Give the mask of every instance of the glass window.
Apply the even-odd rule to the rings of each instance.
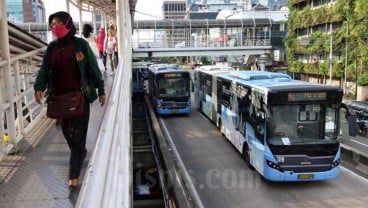
[[[159,92],[158,92],[160,97],[176,97],[189,96],[189,88],[188,79],[184,78],[171,78],[169,79],[160,79],[159,82],[158,87],[159,85]]]
[[[338,111],[337,105],[325,104],[301,104],[299,105],[280,105],[272,106],[270,109],[272,115],[270,120],[267,124],[267,132],[269,141],[271,144],[280,145],[299,144],[311,142],[326,143],[330,143],[335,141],[339,132],[337,127]]]

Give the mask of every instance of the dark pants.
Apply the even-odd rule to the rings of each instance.
[[[107,58],[107,54],[104,54],[101,50],[100,52],[100,56],[102,59],[102,63],[103,63],[105,70],[106,68]]]
[[[116,69],[118,65],[118,53],[116,50],[114,53],[114,62]]]
[[[69,179],[78,179],[82,168],[82,165],[87,153],[86,147],[86,139],[88,127],[90,111],[90,107],[88,102],[86,99],[85,110],[85,114],[81,117],[73,119],[66,119],[62,120],[61,125],[62,131],[65,138],[71,151],[70,159],[69,164],[70,165],[69,170]]]

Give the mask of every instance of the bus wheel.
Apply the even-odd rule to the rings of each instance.
[[[250,160],[250,151],[248,145],[245,143],[243,146],[243,154],[242,152],[243,157],[249,168],[253,170],[255,168],[251,165]]]

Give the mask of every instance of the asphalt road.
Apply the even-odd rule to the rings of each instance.
[[[358,208],[368,207],[368,180],[347,169],[342,166],[339,178],[335,180],[318,182],[305,182],[279,183],[266,181],[260,177],[257,172],[249,169],[239,153],[235,149],[219,132],[216,126],[195,109],[190,115],[184,116],[172,116],[164,118],[164,122],[168,129],[179,153],[191,177],[204,206],[213,208],[236,207],[256,208],[309,207],[323,208],[354,207]],[[352,140],[352,138],[345,137],[342,141]],[[366,138],[360,137],[354,138],[354,140],[361,140]]]

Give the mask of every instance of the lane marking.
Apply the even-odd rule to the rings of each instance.
[[[351,139],[351,141],[359,144],[364,146],[368,147],[368,145],[364,143]]]
[[[368,179],[360,175],[345,167],[341,165],[340,168],[344,170],[343,171],[347,172],[364,181],[364,182],[368,182]]]

